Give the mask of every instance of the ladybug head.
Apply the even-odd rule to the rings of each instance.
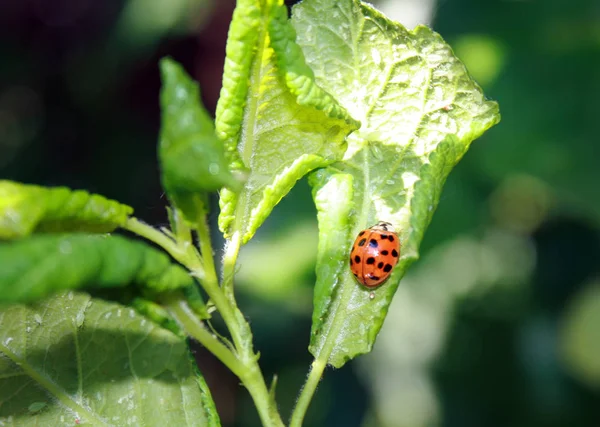
[[[395,232],[395,230],[391,223],[383,221],[381,221],[369,228],[376,230],[380,230],[384,231]]]

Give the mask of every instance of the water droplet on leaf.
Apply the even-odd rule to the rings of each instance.
[[[72,247],[71,243],[67,240],[64,240],[59,243],[59,249],[60,253],[65,254],[63,255],[68,255],[72,253]]]
[[[40,411],[45,407],[48,405],[44,402],[32,402],[28,407],[29,412],[32,413],[36,413]]]

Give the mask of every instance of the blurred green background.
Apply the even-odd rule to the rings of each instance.
[[[409,28],[424,22],[442,34],[489,96],[500,103],[503,121],[477,142],[450,176],[423,246],[421,259],[413,266],[401,284],[373,352],[338,370],[328,370],[309,411],[306,426],[380,427],[459,427],[600,426],[600,281],[599,276],[600,160],[600,3],[596,0],[547,1],[505,0],[388,0],[373,3]],[[1,0],[0,5],[0,178],[45,185],[63,185],[96,192],[134,206],[137,216],[153,224],[165,225],[165,198],[161,192],[156,158],[159,76],[156,62],[165,54],[176,58],[201,84],[204,104],[213,112],[219,93],[227,31],[234,5],[232,1],[200,0],[120,0],[108,2],[88,0]],[[241,309],[249,317],[266,377],[278,373],[278,398],[282,412],[288,415],[311,362],[308,350],[317,233],[315,213],[307,183],[303,180],[281,203],[250,244],[242,249],[237,284]],[[212,390],[225,427],[258,426],[258,418],[245,390],[210,354],[197,347],[196,356]],[[213,198],[212,224],[217,248],[222,244],[216,233],[217,206]]]

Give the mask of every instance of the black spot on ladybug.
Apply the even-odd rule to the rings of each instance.
[[[372,274],[368,274],[367,277],[372,280],[375,280],[376,281],[380,279],[379,277]]]
[[[388,250],[382,250],[381,253],[381,255],[386,256],[390,253],[389,252]]]
[[[361,236],[365,234],[365,231],[361,231],[359,234],[359,236]]]
[[[366,264],[370,265],[375,263],[375,258],[373,257],[369,257],[368,259],[367,257]]]
[[[377,268],[381,269],[382,268],[384,264],[383,262],[379,262],[377,266]]]
[[[384,234],[382,234],[380,235],[382,239],[387,239],[388,237],[388,235]]]
[[[366,239],[364,238],[362,239],[358,242],[358,246],[364,246],[365,242],[366,244]]]
[[[353,265],[353,261],[351,257],[350,260],[350,265]]]
[[[393,267],[391,266],[393,265],[388,264],[387,263],[383,269],[383,271],[387,273],[391,271]]]
[[[390,235],[387,237],[390,242],[394,242],[394,240],[395,240],[393,235]]]
[[[354,258],[354,260],[356,263],[360,263],[361,261],[361,260],[360,256],[356,255]]]
[[[393,257],[397,258],[398,256],[398,252],[394,249],[393,249],[391,254],[392,254]]]
[[[376,248],[378,247],[378,244],[377,240],[373,239],[370,239],[369,243],[369,247]]]

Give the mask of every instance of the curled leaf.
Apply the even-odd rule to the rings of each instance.
[[[101,233],[110,232],[125,223],[129,215],[133,214],[133,209],[128,206],[95,194],[91,194],[84,191],[72,190],[65,187],[48,188],[34,185],[29,185],[0,179],[0,239],[12,239],[24,237],[35,232],[60,232],[79,231]]]
[[[355,128],[360,127],[360,123],[351,117],[349,113],[328,93],[322,89],[316,84],[313,71],[306,63],[301,49],[296,42],[296,33],[288,18],[287,9],[284,4],[273,6],[269,24],[269,34],[279,69],[284,76],[286,84],[291,93],[296,97],[298,104],[313,107],[324,112],[329,118],[342,119]]]
[[[141,242],[132,241],[120,236],[71,234],[35,236],[25,239],[0,244],[0,303],[14,303],[35,301],[55,292],[72,289],[122,287],[130,284],[134,284],[157,293],[194,285],[194,281],[187,271],[180,266],[172,263],[166,254]]]
[[[231,167],[235,170],[243,169],[244,165],[239,156],[237,148],[238,142],[240,136],[249,83],[248,77],[251,73],[251,66],[256,54],[255,50],[259,37],[261,21],[261,10],[259,4],[256,0],[239,0],[234,11],[228,34],[222,86],[216,110],[215,126],[217,135],[224,143],[227,156]]]
[[[326,166],[341,158],[346,149],[345,137],[356,128],[356,122],[324,91],[319,89],[305,72],[301,80],[286,80],[285,73],[278,67],[269,33],[268,24],[273,17],[268,13],[276,13],[279,9],[265,6],[261,11],[263,18],[257,31],[256,46],[242,45],[253,53],[251,66],[238,69],[246,74],[235,77],[250,82],[243,101],[238,100],[245,108],[237,150],[243,164],[250,169],[247,181],[241,191],[234,193],[227,189],[221,190],[219,226],[228,238],[238,234],[242,244],[250,240],[256,231],[279,201],[288,193],[298,180],[312,170]],[[279,63],[286,64],[288,75],[297,67],[304,70],[300,57],[291,58],[289,64],[282,56]],[[291,40],[285,39],[291,35],[282,31],[277,41],[283,46]],[[253,22],[241,21],[237,24],[257,25]]]

